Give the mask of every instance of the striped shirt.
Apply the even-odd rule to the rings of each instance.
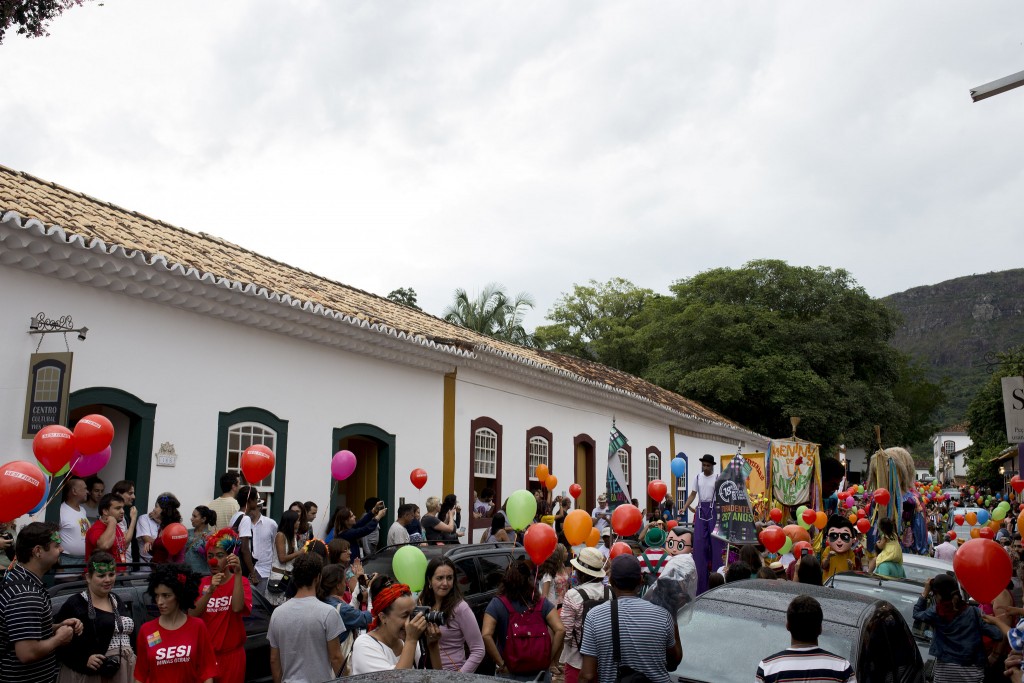
[[[15,565],[8,572],[0,590],[0,683],[51,683],[56,677],[58,667],[55,652],[38,660],[27,664],[20,663],[15,653],[15,643],[24,640],[46,640],[53,636],[52,604],[42,581],[35,575],[20,565]]]
[[[675,645],[675,631],[673,619],[664,608],[638,598],[619,596],[618,602],[619,638],[622,665],[627,665],[646,676],[652,683],[670,683],[671,679],[666,668],[666,651]],[[597,657],[600,683],[615,683],[618,679],[613,654],[613,633],[611,615],[611,599],[591,609],[584,619],[582,643],[579,650],[582,655]]]
[[[843,658],[832,654],[818,647],[790,648],[770,656],[760,662],[756,674],[756,683],[856,683],[856,676],[850,663]]]

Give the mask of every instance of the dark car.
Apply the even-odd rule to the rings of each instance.
[[[267,637],[271,613],[274,608],[258,591],[253,591],[253,604],[251,614],[244,619],[247,636],[245,647],[246,653],[246,682],[255,683],[272,680],[269,663],[270,646]],[[158,617],[158,611],[147,591],[148,574],[141,572],[118,574],[113,591],[130,612],[135,627],[132,636],[133,648],[137,641],[138,631],[143,623]],[[55,614],[69,597],[87,589],[84,579],[56,584],[48,588]]]
[[[924,679],[922,658],[912,633],[900,612],[889,602],[831,588],[783,581],[752,579],[727,584],[708,591],[680,611],[678,623],[684,653],[682,662],[672,674],[673,680],[689,683],[748,683],[754,678],[759,661],[788,647],[791,641],[785,626],[787,607],[796,595],[811,595],[821,604],[824,615],[823,632],[818,642],[822,648],[849,660],[853,664],[859,683],[921,683]]]

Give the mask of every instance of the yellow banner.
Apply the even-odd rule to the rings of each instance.
[[[765,453],[749,453],[742,455],[749,467],[745,473],[747,478],[746,487],[753,497],[765,494],[766,488]],[[720,456],[720,463],[721,471],[724,471],[733,458],[734,454]]]

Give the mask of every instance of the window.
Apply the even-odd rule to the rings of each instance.
[[[619,449],[617,452],[617,456],[619,457],[623,473],[623,478],[628,488],[630,485],[629,460],[629,455],[627,451],[623,449]]]
[[[660,457],[657,453],[648,452],[647,458],[648,460],[648,468],[647,479],[648,483],[660,479],[661,474]]]
[[[474,477],[495,479],[497,472],[498,437],[495,432],[487,428],[480,428],[475,431],[474,438]]]
[[[533,437],[529,439],[528,464],[529,469],[528,476],[530,480],[536,480],[536,468],[540,465],[544,465],[550,468],[549,459],[549,442],[543,437]]]
[[[241,473],[241,457],[243,452],[252,445],[260,444],[267,447],[276,454],[277,436],[276,432],[261,424],[253,422],[245,422],[232,425],[228,430],[227,463],[226,471],[235,471]],[[259,482],[246,482],[256,487],[266,504],[269,511],[274,490],[275,472],[271,472],[270,476]]]
[[[526,465],[525,477],[526,489],[531,491],[544,490],[545,482],[537,480],[536,469],[541,464],[547,466],[550,474],[555,474],[553,465],[552,452],[553,437],[551,432],[542,426],[535,426],[526,431],[526,453],[525,461]]]
[[[40,367],[36,372],[33,401],[36,402],[58,402],[59,396],[61,381],[61,373],[59,369],[55,367]]]
[[[947,455],[951,455],[956,451],[955,442],[951,440],[945,440],[942,446],[942,453]]]
[[[275,453],[275,468],[262,482],[247,482],[256,487],[266,504],[264,514],[277,520],[283,512],[283,496],[274,490],[279,482],[283,488],[286,478],[288,422],[261,408],[248,407],[220,413],[218,424],[217,459],[214,475],[214,492],[219,491],[219,477],[226,471],[241,471],[241,455],[251,445],[262,444]]]

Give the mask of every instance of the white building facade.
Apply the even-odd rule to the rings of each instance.
[[[932,439],[933,449],[934,472],[938,481],[943,484],[965,483],[967,472],[965,460],[965,450],[974,443],[967,434],[967,426],[965,422],[957,425],[950,426],[941,431],[934,434]]]

